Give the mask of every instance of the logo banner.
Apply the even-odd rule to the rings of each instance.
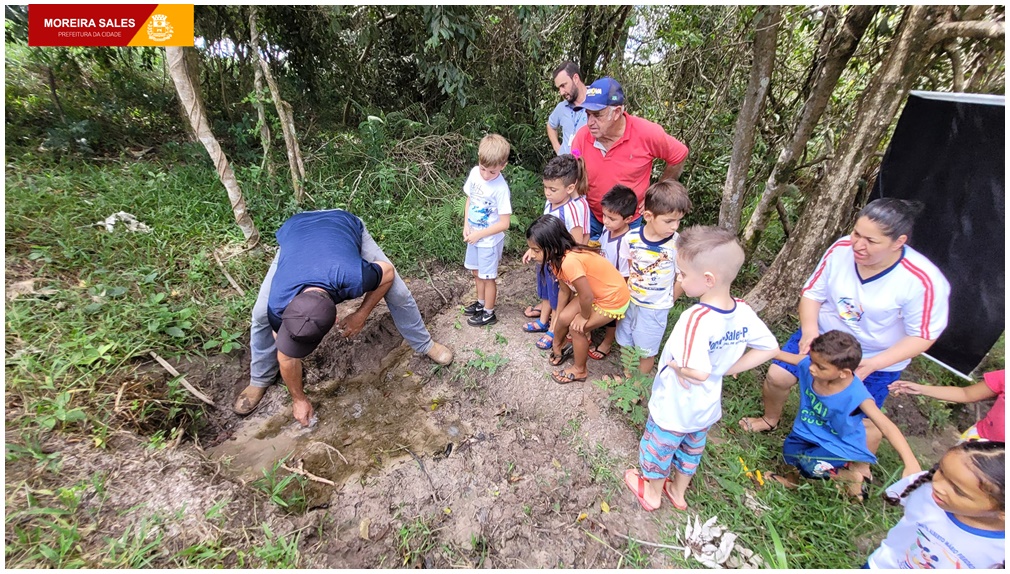
[[[28,38],[29,46],[104,46],[111,47],[134,46],[185,46],[190,47],[194,45],[194,5],[190,4],[28,4],[29,31]]]

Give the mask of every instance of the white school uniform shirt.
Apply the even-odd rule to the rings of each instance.
[[[569,198],[566,202],[557,208],[553,208],[549,200],[545,202],[544,214],[552,215],[560,219],[564,224],[567,230],[570,231],[576,227],[582,227],[584,235],[589,233],[587,222],[588,205],[583,201]]]
[[[628,286],[633,303],[641,307],[656,309],[669,309],[673,307],[674,301],[673,294],[677,271],[676,260],[676,244],[679,234],[675,232],[669,237],[656,241],[651,241],[645,238],[644,233],[645,224],[637,229],[633,229],[628,232],[628,241],[630,258]]]
[[[999,568],[1005,559],[1005,532],[984,530],[968,526],[938,506],[932,496],[933,491],[931,483],[925,483],[900,500],[906,512],[897,524],[890,530],[878,549],[871,554],[867,561],[869,567],[875,569],[944,569],[967,568],[982,569]],[[888,494],[897,497],[913,481],[925,473],[918,473],[902,479],[887,488]]]
[[[599,239],[602,255],[615,266],[624,278],[628,278],[629,274],[630,254],[630,249],[628,239],[632,230],[628,230],[624,233],[616,238],[611,236],[611,231],[605,228]]]
[[[486,181],[480,176],[479,166],[475,166],[471,171],[462,189],[470,201],[469,211],[466,215],[472,230],[486,229],[499,221],[501,215],[508,215],[512,213],[509,187],[502,174],[490,181]],[[504,232],[500,232],[478,240],[474,245],[478,247],[493,247],[504,239]]]
[[[723,310],[701,303],[695,304],[680,315],[659,358],[659,371],[655,377],[648,406],[650,415],[661,429],[682,433],[695,432],[709,427],[721,418],[721,401],[722,377],[745,352],[748,347],[763,350],[777,349],[778,345],[774,335],[746,302],[736,298],[734,310]],[[702,384],[689,383],[689,389],[683,388],[674,370],[666,364],[673,358],[678,365],[711,374]]]
[[[901,258],[891,267],[870,278],[862,279],[857,272],[850,237],[845,236],[835,242],[827,251],[804,286],[800,295],[821,303],[818,319],[819,331],[839,330],[853,334],[861,345],[864,360],[885,351],[907,335],[930,340],[936,340],[945,328],[948,320],[949,283],[937,267],[924,256],[909,246],[904,246]],[[910,359],[879,369],[890,372],[902,370],[909,364]]]

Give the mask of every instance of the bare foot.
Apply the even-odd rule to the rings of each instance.
[[[668,478],[663,485],[663,493],[666,497],[677,510],[686,511],[688,507],[686,500],[683,494],[676,493],[672,487],[672,483]]]
[[[796,489],[799,485],[785,476],[773,473],[766,473],[764,477],[775,481],[782,485],[788,489]]]
[[[838,487],[848,496],[853,499],[860,501],[865,501],[867,494],[863,475],[857,471],[849,468],[843,468],[837,470],[836,474],[831,479],[836,482]]]
[[[763,416],[762,417],[752,418],[744,418],[739,421],[739,427],[748,432],[767,432],[775,430],[778,425],[778,420],[770,421]]]

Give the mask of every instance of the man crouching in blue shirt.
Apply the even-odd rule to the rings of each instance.
[[[424,325],[415,300],[391,263],[369,234],[360,218],[341,209],[299,213],[289,218],[276,233],[279,249],[262,284],[252,313],[250,385],[237,397],[233,408],[238,415],[246,415],[254,411],[279,372],[293,400],[293,416],[304,426],[309,426],[314,410],[303,389],[301,359],[313,352],[336,322],[336,305],[346,300],[364,296],[359,308],[338,321],[340,332],[347,339],[361,332],[367,318],[380,299],[384,298],[397,329],[411,347],[441,365],[451,364],[453,356],[452,350],[433,340]]]

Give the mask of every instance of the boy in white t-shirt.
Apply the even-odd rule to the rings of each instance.
[[[660,356],[660,369],[655,378],[648,407],[650,415],[640,445],[640,470],[628,469],[623,478],[645,510],[651,511],[659,508],[663,495],[679,510],[687,510],[685,494],[703,453],[709,428],[721,418],[722,377],[739,373],[771,360],[779,350],[776,339],[750,306],[730,294],[730,287],[744,261],[744,252],[732,232],[718,227],[696,226],[683,231],[676,243],[676,259],[678,280],[686,296],[699,297],[699,302],[681,314]]]
[[[645,375],[652,371],[666,332],[669,312],[679,294],[679,289],[675,284],[677,231],[683,218],[692,210],[692,204],[684,186],[675,180],[664,180],[650,186],[645,195],[642,217],[645,222],[641,227],[628,232],[628,242],[630,255],[628,285],[631,296],[631,304],[624,318],[617,323],[616,342],[623,347],[636,347],[640,350],[639,371]]]
[[[464,313],[471,316],[467,321],[470,326],[481,326],[496,323],[497,319],[494,312],[497,290],[495,282],[504,244],[504,231],[509,228],[511,211],[510,190],[501,172],[507,164],[510,146],[505,138],[497,134],[490,134],[481,139],[478,149],[478,164],[471,171],[462,189],[467,196],[463,229],[463,239],[468,243],[465,260],[465,268],[472,270],[476,282],[477,300],[465,308]]]

